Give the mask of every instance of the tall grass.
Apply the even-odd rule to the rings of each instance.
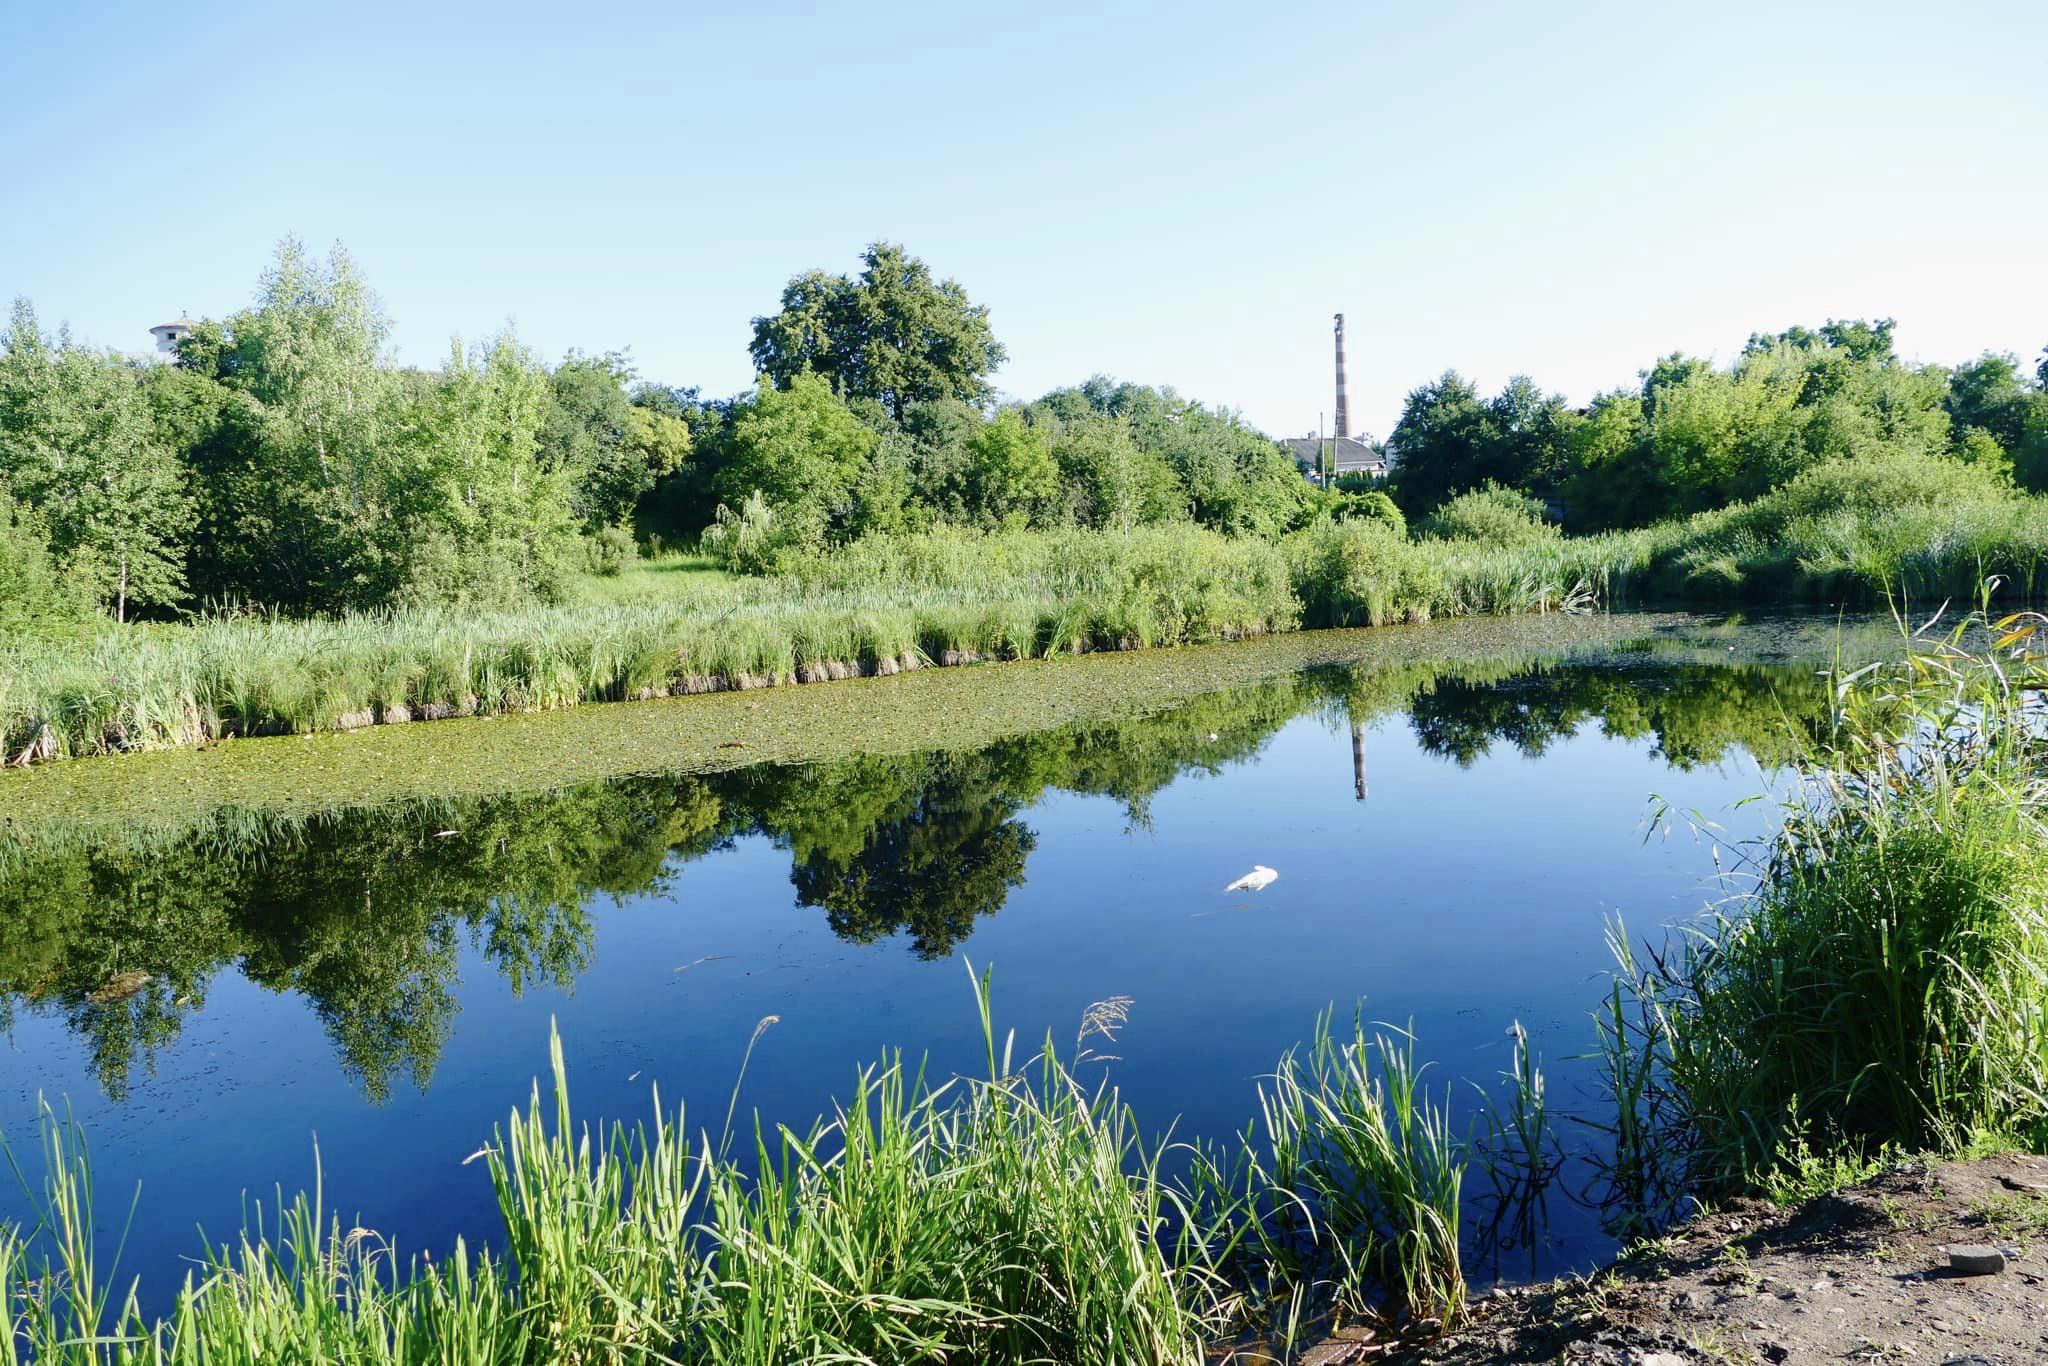
[[[1607,605],[1764,600],[1927,604],[1974,600],[1985,581],[1996,577],[2008,599],[2035,601],[2048,591],[2048,499],[2015,494],[1969,467],[1948,461],[1871,459],[1823,464],[1757,500],[1633,530],[1578,537],[1519,535],[1408,540],[1380,525],[1348,522],[1311,529],[1289,545],[1295,585],[1307,625],[1372,625],[1445,616],[1563,610],[1598,602]]]
[[[1668,598],[1710,601],[1770,599],[1922,603],[1973,602],[1987,580],[1995,576],[2012,599],[2037,600],[2048,586],[2048,499],[2016,494],[1974,468],[1950,461],[1890,457],[1823,463],[1757,500],[1638,530],[1564,540],[1548,546],[1561,574],[1581,576],[1606,598],[1617,601]]]
[[[0,640],[0,761],[18,763],[208,741],[225,736],[289,733],[878,674],[925,666],[1234,640],[1307,626],[1368,626],[1445,617],[1573,610],[1654,599],[1808,598],[1927,601],[1966,597],[1991,573],[2024,598],[2048,589],[2048,500],[2016,496],[1954,472],[1822,466],[1759,501],[1640,531],[1495,544],[1469,538],[1410,540],[1383,522],[1319,524],[1279,545],[1185,527],[988,534],[943,528],[916,536],[877,537],[798,559],[776,578],[733,579],[675,560],[662,588],[600,602],[469,615],[437,609],[304,622],[231,616],[106,630],[87,638]]]
[[[1260,1091],[1260,1118],[1245,1137],[1241,1206],[1247,1213],[1241,1251],[1270,1295],[1315,1288],[1348,1312],[1365,1313],[1383,1296],[1408,1317],[1440,1325],[1454,1323],[1463,1311],[1466,1293],[1460,1251],[1461,1190],[1470,1151],[1452,1131],[1448,1105],[1425,1091],[1410,1035],[1380,1029],[1368,1036],[1363,1021],[1355,1018],[1348,1037],[1336,1035],[1326,1013],[1306,1051],[1287,1053]]]
[[[263,1210],[232,1242],[207,1248],[164,1314],[152,1317],[95,1247],[92,1171],[77,1129],[43,1106],[41,1182],[24,1178],[42,1215],[36,1228],[0,1227],[0,1362],[462,1362],[1195,1362],[1275,1300],[1319,1314],[1335,1294],[1352,1313],[1372,1309],[1374,1286],[1393,1295],[1385,1313],[1451,1322],[1464,1302],[1457,1247],[1462,1152],[1441,1110],[1420,1093],[1411,1046],[1382,1037],[1335,1040],[1324,1019],[1305,1058],[1286,1057],[1262,1093],[1262,1116],[1227,1180],[1212,1155],[1197,1155],[1193,1179],[1169,1174],[1188,1155],[1165,1140],[1145,1141],[1113,1086],[1084,1083],[1050,1045],[1022,1065],[992,1019],[986,975],[976,982],[986,1073],[933,1085],[893,1054],[860,1071],[844,1105],[808,1130],[755,1128],[741,1161],[729,1105],[717,1140],[656,1100],[650,1125],[591,1129],[575,1120],[561,1040],[551,1040],[551,1075],[480,1151],[505,1225],[494,1249],[419,1259],[325,1209],[320,1188]],[[1127,1001],[1091,1013],[1082,1034],[1112,1035]]]
[[[1806,1154],[1866,1156],[1888,1149],[1958,1149],[1982,1134],[2048,1139],[2048,738],[2044,738],[2044,618],[2020,613],[1991,623],[1992,645],[1967,651],[1961,632],[1927,644],[1902,665],[1874,665],[1837,678],[1834,734],[1805,763],[1807,783],[1790,801],[1782,828],[1761,859],[1755,891],[1662,950],[1640,957],[1621,942],[1619,983],[1603,1023],[1626,1151],[1642,1162],[1675,1144],[1701,1184],[1767,1186],[1780,1166]]]
[[[307,621],[236,617],[104,632],[86,645],[22,640],[0,643],[0,749],[15,763],[196,742],[233,735],[303,732],[460,715],[558,708],[579,703],[892,673],[929,664],[1235,639],[1291,628],[1298,618],[1279,552],[1270,545],[1181,528],[1119,537],[1100,535],[969,537],[953,534],[851,550],[844,561],[814,561],[779,579],[682,581],[664,601],[524,609],[477,615],[425,610]]]
[[[292,733],[899,672],[917,667],[1242,639],[1297,627],[1302,618],[1301,573],[1275,545],[1175,527],[1116,535],[1075,531],[989,535],[943,529],[920,537],[877,538],[796,562],[785,576],[767,580],[689,579],[660,601],[524,609],[472,616],[421,610],[305,622],[234,616],[105,632],[84,646],[24,640],[0,646],[0,750],[14,763],[204,742],[227,736]],[[1341,622],[1526,610],[1532,603],[1517,569],[1499,575],[1481,567],[1460,570],[1455,595],[1425,582],[1365,586],[1387,604]]]

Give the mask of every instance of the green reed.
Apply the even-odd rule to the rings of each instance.
[[[1781,829],[1758,861],[1756,889],[1658,951],[1640,959],[1620,940],[1617,985],[1603,1024],[1625,1158],[1676,1146],[1702,1186],[1770,1186],[1781,1167],[1902,1150],[1958,1150],[1985,1134],[2048,1139],[2048,744],[2043,731],[2043,617],[2021,614],[1974,623],[1992,642],[1966,649],[1963,629],[1923,644],[1904,664],[1868,666],[1836,677],[1833,732],[1808,755]]]
[[[1432,1329],[1454,1320],[1465,1298],[1456,1242],[1464,1156],[1441,1107],[1422,1093],[1411,1043],[1390,1036],[1335,1038],[1325,1016],[1307,1053],[1282,1058],[1228,1180],[1208,1155],[1143,1136],[1113,1086],[1076,1075],[1103,1055],[1060,1059],[1050,1041],[1026,1062],[996,1027],[985,974],[974,983],[987,1064],[983,1075],[933,1084],[894,1053],[859,1071],[845,1103],[808,1129],[756,1126],[740,1161],[729,1122],[717,1143],[655,1097],[650,1122],[592,1128],[575,1120],[562,1041],[551,1039],[550,1076],[476,1154],[495,1190],[504,1229],[488,1252],[461,1243],[443,1260],[412,1255],[325,1209],[321,1189],[258,1208],[232,1241],[207,1246],[162,1316],[144,1313],[134,1281],[116,1291],[119,1257],[98,1258],[90,1165],[77,1127],[42,1106],[40,1182],[16,1170],[40,1217],[33,1228],[0,1228],[0,1361],[49,1363],[514,1362],[1197,1362],[1279,1302],[1318,1316],[1334,1305]],[[1091,1009],[1076,1047],[1113,1037],[1131,1003],[1120,998]]]
[[[1236,1174],[1208,1178],[1239,1193],[1236,1257],[1254,1271],[1248,1279],[1274,1303],[1309,1289],[1347,1313],[1367,1313],[1382,1296],[1395,1315],[1410,1322],[1453,1325],[1463,1312],[1466,1290],[1460,1251],[1461,1192],[1471,1150],[1452,1130],[1447,1102],[1432,1099],[1423,1086],[1411,1036],[1398,1030],[1369,1033],[1356,1017],[1347,1036],[1337,1035],[1326,1012],[1305,1051],[1290,1051],[1260,1089],[1259,1118],[1245,1134]]]
[[[244,614],[103,629],[96,635],[0,641],[0,761],[16,763],[207,742],[223,736],[315,731],[448,716],[555,709],[593,701],[814,681],[943,664],[1238,640],[1306,626],[1377,625],[1448,617],[1586,610],[1604,604],[1670,599],[1799,598],[1929,601],[1963,595],[1994,573],[2021,597],[2048,587],[2048,501],[1894,470],[1823,466],[1760,500],[1637,531],[1506,545],[1408,538],[1379,522],[1322,523],[1277,544],[1181,526],[1141,528],[1126,534],[1080,531],[981,533],[949,528],[866,540],[799,558],[768,579],[681,572],[642,575],[635,593],[585,603],[484,611],[438,607],[298,622]]]
[[[788,576],[756,580],[678,576],[672,594],[655,599],[476,612],[439,608],[296,622],[247,614],[107,630],[86,642],[18,640],[0,643],[0,751],[13,763],[196,743],[231,735],[297,733],[448,716],[556,709],[591,701],[813,681],[974,659],[1002,659],[1239,639],[1291,628],[1298,618],[1279,552],[1268,544],[1182,529],[1115,537],[1089,533],[975,538],[943,532],[902,545],[850,548],[845,557],[798,564]]]

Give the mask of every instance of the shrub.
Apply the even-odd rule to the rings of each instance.
[[[1715,596],[1805,593],[1809,596],[1926,599],[1972,596],[1988,577],[1997,575],[2030,594],[2048,549],[2048,502],[2016,495],[1995,471],[1946,458],[1894,453],[1836,460],[1812,468],[1765,496],[1670,527],[1661,556],[1666,578],[1688,592]]]
[[[1560,533],[1555,525],[1547,521],[1543,503],[1518,491],[1490,483],[1483,487],[1456,496],[1436,509],[1421,527],[1423,534],[1437,539],[1470,541],[1493,546],[1510,547],[1557,539]]]
[[[785,533],[785,523],[768,504],[759,489],[749,493],[738,514],[723,502],[718,506],[714,523],[703,531],[700,545],[725,568],[735,573],[764,574],[771,572],[789,547],[789,538]]]
[[[1868,519],[1883,519],[1910,507],[1951,507],[2005,500],[2011,490],[1994,469],[1945,458],[1890,451],[1884,454],[1829,461],[1806,471],[1753,503],[1750,521],[1758,527],[1783,532],[1802,518],[1846,514]]]
[[[86,595],[74,584],[61,577],[54,566],[40,524],[0,492],[0,633],[21,633],[87,620],[92,614],[92,606]]]
[[[586,571],[601,577],[618,577],[629,564],[638,558],[637,547],[630,531],[623,526],[605,526],[585,541]]]
[[[1407,529],[1407,522],[1397,503],[1386,493],[1375,489],[1361,492],[1345,491],[1338,496],[1340,500],[1332,510],[1333,518],[1342,521],[1370,521],[1382,523],[1405,536]]]
[[[1413,544],[1387,524],[1369,519],[1320,524],[1300,534],[1289,544],[1292,584],[1307,624],[1326,626],[1382,625],[1389,622],[1427,620],[1447,596],[1443,567],[1429,551]]]

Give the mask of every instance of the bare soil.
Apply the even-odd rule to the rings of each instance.
[[[2048,1361],[2048,1158],[2006,1155],[1971,1161],[1905,1165],[1861,1184],[1787,1208],[1757,1201],[1730,1203],[1641,1248],[1595,1276],[1487,1294],[1455,1334],[1431,1344],[1404,1347],[1335,1339],[1308,1354],[1310,1366],[1513,1363],[1622,1364],[1911,1362],[1918,1366],[2009,1366]],[[1987,1244],[2003,1252],[2003,1270],[1965,1275],[1951,1268],[1951,1249]]]

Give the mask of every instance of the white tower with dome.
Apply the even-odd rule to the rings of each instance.
[[[149,331],[156,341],[156,352],[169,355],[175,354],[177,342],[190,334],[198,324],[195,320],[182,313],[177,319],[152,327]]]

